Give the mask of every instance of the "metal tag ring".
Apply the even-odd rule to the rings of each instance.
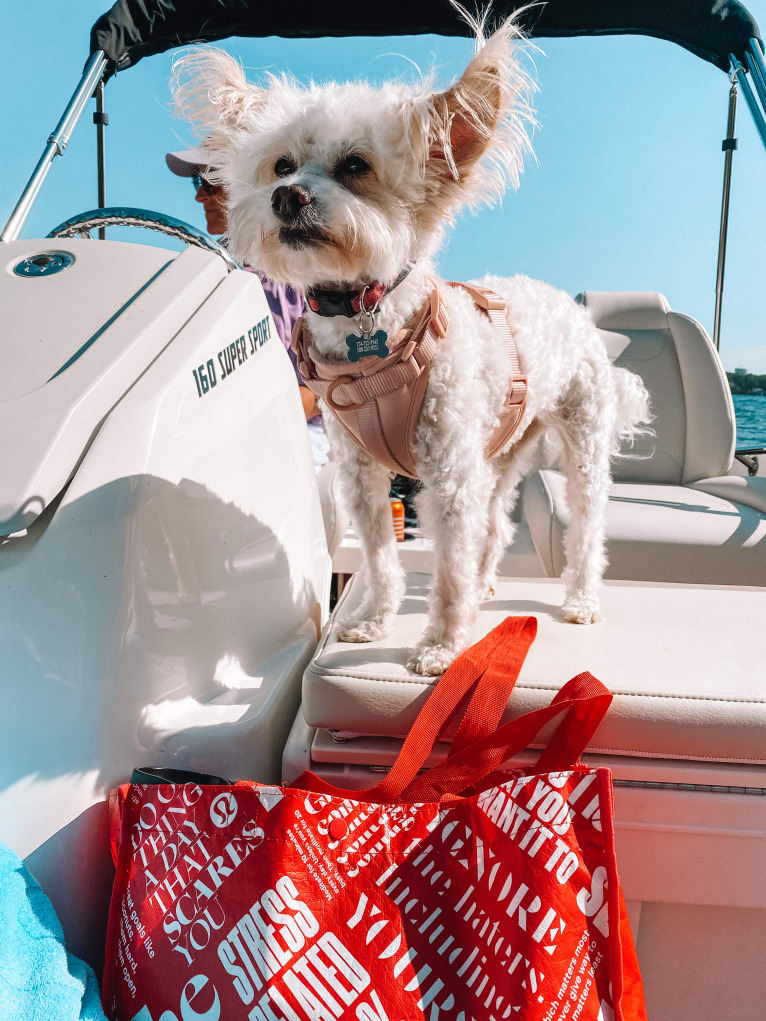
[[[375,315],[379,306],[379,298],[375,303],[371,309],[366,309],[364,303],[364,298],[370,286],[369,284],[363,287],[360,297],[359,326],[361,336],[365,339],[371,338],[375,331]],[[367,317],[367,328],[363,323],[363,317]]]

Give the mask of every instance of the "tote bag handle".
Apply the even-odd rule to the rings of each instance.
[[[611,693],[591,674],[582,673],[566,684],[547,707],[527,714],[496,730],[538,626],[535,617],[509,617],[459,658],[442,677],[424,704],[388,775],[372,788],[352,791],[334,787],[308,771],[294,783],[299,788],[370,802],[389,803],[399,800],[415,801],[435,800],[445,794],[457,794],[477,786],[500,767],[502,763],[526,747],[546,723],[567,712],[535,766],[541,772],[563,770],[575,766],[611,703]],[[448,719],[469,691],[473,691],[446,761],[418,775]]]
[[[505,708],[529,649],[537,633],[537,620],[532,617],[509,617],[458,658],[440,679],[416,719],[391,769],[384,779],[368,792],[385,801],[399,799],[406,788],[414,779],[431,753],[440,733],[465,696],[474,689],[455,738],[461,748],[477,734],[489,734],[495,730]]]
[[[396,801],[424,765],[447,721],[458,712],[460,705],[469,693],[473,692],[464,710],[453,748],[461,749],[475,740],[494,731],[504,711],[528,651],[537,633],[537,620],[533,617],[508,617],[485,637],[467,650],[453,663],[436,684],[413,724],[389,773],[374,787],[353,792],[327,783],[308,771],[293,783],[298,788],[345,797],[352,795],[359,800],[384,803]]]
[[[457,795],[477,787],[497,770],[503,762],[525,749],[534,739],[542,727],[562,713],[566,713],[532,770],[541,773],[563,771],[576,765],[612,702],[612,694],[592,675],[585,671],[566,683],[548,706],[525,714],[459,751],[449,755],[445,761],[420,774],[402,791],[401,798],[406,801],[435,801],[447,794]]]
[[[369,791],[376,798],[387,801],[400,799],[403,790],[414,780],[430,755],[441,731],[468,692],[474,689],[456,736],[463,746],[477,731],[485,734],[494,730],[507,705],[530,647],[537,633],[537,622],[534,617],[509,617],[461,655],[442,676],[430,695],[404,742],[394,763],[387,775]]]

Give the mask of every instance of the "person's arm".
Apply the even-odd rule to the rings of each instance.
[[[299,386],[299,391],[305,417],[307,421],[322,413],[314,395],[303,383],[295,354],[291,348],[290,339],[293,326],[302,313],[304,301],[303,297],[289,286],[275,283],[267,278],[265,274],[246,265],[246,269],[256,274],[261,281],[278,334],[289,355]]]
[[[316,398],[312,391],[308,389],[305,385],[299,385],[299,391],[306,420],[308,420],[319,414],[320,410],[317,403]]]

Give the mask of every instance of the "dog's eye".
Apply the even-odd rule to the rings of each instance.
[[[336,176],[341,177],[358,177],[367,173],[370,169],[369,165],[360,155],[352,154],[343,159],[337,166],[335,170]]]
[[[281,156],[276,161],[274,167],[274,173],[279,177],[284,177],[294,173],[296,166],[294,162],[289,157]]]

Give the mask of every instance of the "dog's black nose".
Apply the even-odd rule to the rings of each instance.
[[[313,200],[312,196],[303,186],[296,184],[277,186],[272,195],[272,208],[276,216],[285,223],[292,223],[304,207],[309,205]]]

